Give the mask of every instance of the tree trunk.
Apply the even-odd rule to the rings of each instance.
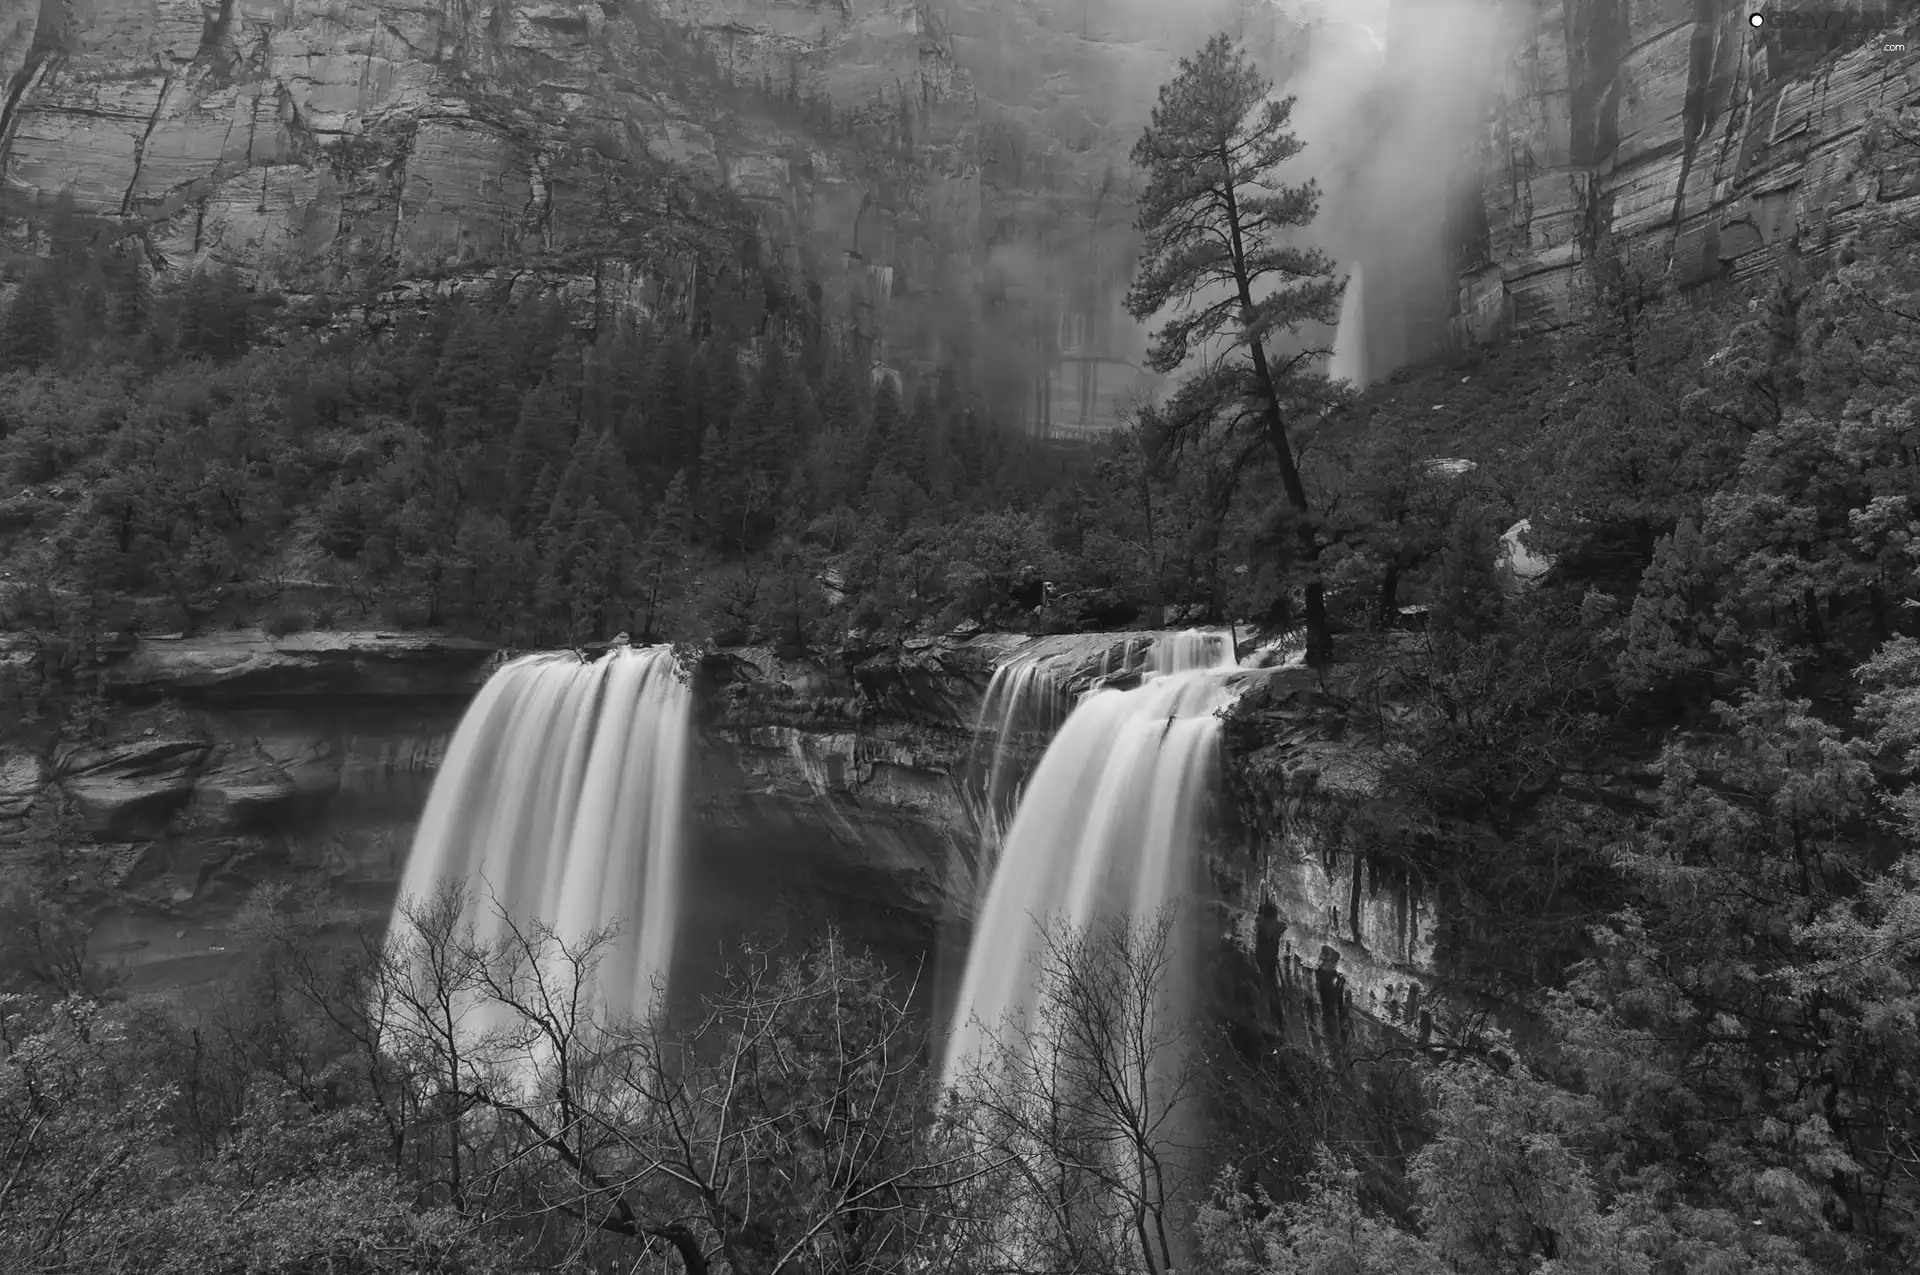
[[[1389,560],[1384,571],[1378,605],[1378,627],[1383,632],[1390,630],[1394,625],[1397,615],[1397,595],[1400,567],[1398,558]]]
[[[1150,618],[1154,628],[1164,624],[1165,603],[1164,590],[1164,569],[1157,549],[1151,481],[1142,481],[1142,495],[1145,523],[1148,569],[1151,575],[1149,594]]]
[[[1284,488],[1296,513],[1297,538],[1301,559],[1310,573],[1305,584],[1306,663],[1318,668],[1332,662],[1333,651],[1323,583],[1318,574],[1319,542],[1309,517],[1310,509],[1297,465],[1292,455],[1278,404],[1278,398],[1263,349],[1254,348],[1255,371],[1267,389],[1269,438],[1280,464]]]
[[[1280,470],[1284,491],[1295,512],[1300,555],[1310,574],[1305,585],[1306,663],[1316,667],[1331,663],[1333,651],[1323,585],[1318,573],[1319,543],[1310,519],[1310,507],[1298,466],[1291,450],[1276,384],[1261,340],[1249,339],[1247,343],[1255,375],[1266,402],[1266,432]],[[1223,149],[1221,153],[1233,261],[1243,324],[1250,327],[1256,317],[1232,177],[1232,156]]]

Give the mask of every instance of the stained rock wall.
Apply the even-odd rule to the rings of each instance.
[[[0,19],[0,213],[17,246],[62,191],[82,210],[144,231],[156,267],[226,260],[284,291],[392,301],[512,279],[563,287],[585,300],[642,312],[692,304],[716,280],[697,277],[696,256],[738,256],[729,210],[744,207],[759,257],[785,267],[796,305],[867,345],[877,363],[969,357],[1012,380],[1054,387],[1070,423],[1106,416],[1137,377],[1142,338],[1119,309],[1133,255],[1127,150],[1171,62],[1249,1],[1010,4],[1002,0],[503,0],[483,6],[391,0],[30,0]]]
[[[144,641],[107,655],[99,676],[108,718],[85,745],[48,751],[0,729],[0,858],[30,856],[52,839],[75,847],[68,886],[96,905],[98,950],[154,985],[188,983],[219,969],[237,910],[254,886],[271,880],[325,890],[347,917],[378,924],[392,906],[414,827],[454,726],[501,653],[484,644],[418,635],[359,633],[298,634],[279,638],[247,632]],[[1068,679],[1129,666],[1127,635],[1041,638],[988,633],[961,639],[920,639],[820,660],[781,660],[765,649],[735,649],[708,656],[695,674],[697,726],[690,909],[717,931],[751,924],[755,910],[797,899],[896,951],[924,952],[946,908],[947,866],[975,835],[969,803],[969,756],[983,697],[998,662],[1036,643]],[[1133,634],[1133,665],[1146,648]]]
[[[144,229],[156,265],[232,260],[286,290],[393,299],[515,277],[566,287],[585,299],[641,310],[680,307],[717,284],[693,263],[739,253],[730,210],[746,209],[756,253],[787,268],[798,304],[865,342],[877,361],[968,356],[1033,390],[1033,416],[1069,429],[1101,424],[1139,376],[1143,335],[1119,307],[1134,252],[1128,148],[1173,62],[1216,28],[1234,30],[1282,75],[1307,45],[1300,0],[1021,0],[658,0],[620,5],[573,0],[504,0],[484,5],[375,0],[21,0],[0,20],[0,215],[13,238],[63,190],[83,209]],[[1501,17],[1486,67],[1460,64],[1458,74],[1491,87],[1479,140],[1461,160],[1466,202],[1399,211],[1399,239],[1448,260],[1435,284],[1381,317],[1383,353],[1408,358],[1444,337],[1467,343],[1559,326],[1582,302],[1582,261],[1608,232],[1683,286],[1756,274],[1789,245],[1817,246],[1918,197],[1913,166],[1862,159],[1858,145],[1869,113],[1910,103],[1920,91],[1920,39],[1898,54],[1863,36],[1832,52],[1788,48],[1748,26],[1749,6],[1728,0],[1485,0]],[[1431,61],[1418,11],[1461,0],[1394,0],[1387,55]],[[1428,268],[1400,251],[1378,282]],[[1914,5],[1898,0],[1872,8],[1910,16]]]
[[[1558,327],[1579,309],[1586,285],[1580,267],[1602,235],[1614,235],[1637,269],[1687,287],[1762,274],[1787,250],[1827,247],[1875,217],[1912,209],[1920,167],[1864,157],[1859,149],[1870,114],[1920,103],[1920,39],[1901,52],[1885,51],[1882,39],[1912,28],[1913,4],[1772,6],[1780,10],[1870,9],[1897,19],[1887,31],[1846,36],[1832,49],[1792,46],[1748,23],[1755,6],[1726,0],[1508,0],[1504,41],[1512,53],[1498,78],[1477,165],[1485,237],[1462,243],[1454,335],[1470,342]]]
[[[1316,673],[1293,668],[1269,675],[1262,705],[1259,748],[1254,754],[1237,753],[1229,742],[1230,790],[1244,822],[1237,835],[1212,850],[1211,863],[1223,939],[1252,965],[1252,976],[1262,987],[1242,987],[1243,1012],[1275,1018],[1281,1004],[1311,1007],[1311,1013],[1286,1025],[1289,1030],[1337,1042],[1361,1026],[1419,1037],[1430,1030],[1445,940],[1442,901],[1403,873],[1390,871],[1348,832],[1348,814],[1380,795],[1370,749],[1350,735],[1346,709],[1322,692]],[[1271,904],[1276,915],[1262,922],[1262,904]]]
[[[7,86],[0,136],[6,215],[14,231],[62,191],[82,210],[144,228],[157,266],[225,259],[291,293],[323,292],[396,298],[520,274],[641,312],[673,306],[714,282],[689,275],[697,251],[737,256],[728,210],[744,206],[764,252],[819,289],[807,301],[825,318],[884,342],[894,274],[905,261],[930,280],[945,242],[970,243],[973,171],[964,93],[940,50],[919,31],[917,0],[772,6],[793,19],[781,56],[731,55],[720,68],[675,23],[722,16],[723,4],[604,5],[576,0],[505,0],[488,6],[385,0],[157,0],[48,0],[0,28],[0,71]],[[856,128],[822,126],[814,107],[822,99],[865,106]],[[912,137],[886,131],[909,108],[920,112]]]

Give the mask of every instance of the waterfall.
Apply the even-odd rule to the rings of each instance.
[[[669,647],[617,647],[591,663],[572,653],[528,655],[505,664],[488,680],[454,734],[413,842],[400,897],[423,903],[449,882],[467,886],[474,936],[482,942],[503,938],[502,907],[517,924],[545,922],[565,944],[617,922],[620,932],[599,963],[590,999],[609,1013],[645,1012],[668,967],[674,941],[691,696]],[[477,1005],[465,1020],[476,1035],[503,1024],[505,1012]],[[397,912],[390,933],[404,937],[405,917]]]
[[[1076,929],[1115,915],[1149,921],[1182,895],[1203,802],[1211,790],[1217,762],[1218,711],[1233,700],[1235,662],[1228,634],[1194,632],[1163,636],[1149,649],[1143,682],[1129,691],[1096,685],[1080,698],[1032,774],[1002,843],[973,929],[945,1050],[942,1085],[953,1085],[1008,1018],[1034,1010],[1034,959],[1049,923]]]
[[[957,889],[970,898],[990,868],[1015,806],[1020,786],[1020,745],[1031,736],[1049,737],[1063,721],[1071,705],[1065,688],[1044,659],[1044,651],[1037,649],[1021,653],[997,666],[984,697],[969,761],[969,786],[978,827],[978,849]]]
[[[1353,268],[1344,293],[1332,353],[1328,366],[1328,376],[1336,380],[1343,379],[1351,381],[1356,388],[1364,387],[1367,381],[1365,326],[1362,275],[1357,264]]]
[[[1079,696],[1138,673],[1156,675],[1205,668],[1231,668],[1235,665],[1233,636],[1216,630],[1188,630],[1179,632],[1129,634],[1105,644],[1096,663],[1087,663],[1084,637],[1041,638],[996,667],[983,700],[968,766],[967,791],[978,832],[974,856],[953,874],[953,887],[968,907],[978,903],[1029,776],[1024,763],[1060,729]]]

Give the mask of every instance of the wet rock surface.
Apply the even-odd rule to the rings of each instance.
[[[0,853],[22,855],[49,834],[77,843],[76,888],[96,906],[100,949],[160,985],[217,970],[210,948],[230,946],[232,917],[256,884],[275,881],[325,891],[351,916],[378,925],[389,911],[432,777],[466,705],[503,654],[484,644],[417,634],[297,634],[279,638],[242,632],[141,641],[103,657],[108,716],[96,739],[50,758],[0,738]],[[1081,688],[1099,672],[1137,674],[1150,635],[976,635],[869,644],[817,657],[786,659],[767,649],[741,648],[707,654],[693,673],[698,699],[691,838],[696,863],[712,870],[701,889],[731,890],[727,875],[760,874],[756,887],[829,900],[840,912],[870,915],[875,938],[922,950],[944,909],[947,864],[976,837],[968,792],[973,734],[995,667],[1025,650],[1065,684]]]
[[[1444,919],[1440,898],[1407,873],[1390,870],[1346,833],[1351,810],[1382,801],[1375,749],[1350,729],[1347,710],[1309,669],[1287,668],[1266,673],[1261,694],[1259,748],[1250,752],[1229,733],[1230,787],[1245,827],[1211,855],[1212,876],[1220,898],[1222,938],[1256,969],[1275,994],[1315,1008],[1311,1019],[1294,1027],[1338,1040],[1360,1019],[1373,1027],[1416,1036],[1439,988],[1437,961]],[[1264,927],[1259,912],[1269,902],[1275,914]]]
[[[1506,39],[1521,52],[1497,74],[1495,106],[1477,166],[1485,243],[1463,261],[1454,323],[1467,340],[1551,328],[1565,322],[1579,303],[1583,264],[1598,234],[1615,235],[1637,267],[1685,286],[1764,273],[1789,249],[1830,246],[1874,218],[1911,208],[1920,197],[1920,168],[1891,156],[1869,157],[1859,149],[1872,113],[1911,103],[1920,84],[1920,40],[1888,52],[1880,31],[1851,33],[1828,48],[1789,47],[1749,26],[1752,7],[1678,0],[1624,5],[1613,0],[1529,0],[1506,7]],[[1910,4],[1887,4],[1895,37],[1917,15]]]
[[[133,702],[165,698],[200,704],[253,704],[324,697],[329,700],[466,699],[483,682],[496,647],[464,639],[393,633],[318,633],[271,637],[249,631],[185,639],[147,639],[104,671],[103,687],[108,696]]]
[[[1080,361],[1052,372],[1049,417],[1063,429],[1104,422],[1137,373],[1138,334],[1119,318],[1134,246],[1127,151],[1173,61],[1215,29],[1235,30],[1277,72],[1302,45],[1314,5],[1256,0],[1117,0],[1094,6],[1062,0],[662,0],[635,6],[537,0],[461,9],[406,0],[240,4],[27,1],[0,20],[0,165],[9,220],[67,190],[78,208],[143,228],[159,263],[225,259],[296,295],[375,287],[385,304],[516,280],[644,310],[672,301],[689,251],[716,221],[712,198],[736,199],[757,227],[762,259],[785,263],[798,294],[817,287],[821,316],[847,329],[909,341],[915,325],[993,300],[1014,349],[1064,314]],[[1893,53],[1865,31],[1825,48],[1790,47],[1751,28],[1748,7],[1688,0],[1506,0],[1488,66],[1463,70],[1491,93],[1460,164],[1467,191],[1425,324],[1467,341],[1558,326],[1578,304],[1583,262],[1606,234],[1684,286],[1763,272],[1791,245],[1818,247],[1920,199],[1920,170],[1858,148],[1873,113],[1911,101],[1920,71],[1920,39]],[[1420,59],[1417,37],[1395,46],[1388,21],[1386,56]],[[1898,37],[1914,6],[1882,4]],[[657,197],[668,184],[689,194],[678,204]]]
[[[152,987],[212,978],[236,943],[232,922],[254,886],[271,881],[324,892],[348,921],[379,926],[391,908],[415,825],[455,725],[500,654],[484,645],[413,635],[235,633],[141,643],[112,655],[102,677],[115,706],[101,738],[49,757],[0,739],[0,853],[24,853],[58,814],[76,847],[75,881],[96,909],[95,948]],[[941,919],[966,912],[948,874],[975,849],[980,761],[974,737],[994,669],[1021,656],[1071,694],[1102,678],[1123,686],[1139,678],[1152,633],[1037,636],[989,633],[872,644],[800,659],[747,647],[708,653],[694,671],[698,710],[690,803],[690,885],[713,928],[744,925],[780,901],[859,922],[864,939],[900,952],[928,952]],[[1271,898],[1282,922],[1274,976],[1331,1031],[1350,1015],[1412,1033],[1435,993],[1431,977],[1441,935],[1441,902],[1332,835],[1341,810],[1375,793],[1366,749],[1347,737],[1338,706],[1308,670],[1283,666],[1252,673],[1287,726],[1270,734],[1255,764],[1277,834],[1214,854],[1223,938],[1244,955],[1258,948],[1259,904]]]

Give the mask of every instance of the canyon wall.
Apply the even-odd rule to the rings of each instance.
[[[219,977],[240,945],[241,908],[258,885],[278,883],[324,896],[341,932],[382,926],[394,902],[415,826],[455,725],[503,653],[483,643],[413,634],[315,633],[273,637],[248,631],[137,641],[99,656],[100,711],[86,743],[38,750],[16,732],[0,742],[0,857],[39,862],[58,844],[65,891],[88,908],[95,954],[147,988],[185,988]],[[835,925],[910,966],[931,956],[941,978],[976,899],[970,875],[983,787],[975,731],[994,668],[1022,655],[1071,698],[1097,677],[1122,687],[1146,668],[1150,633],[924,638],[807,659],[784,659],[757,647],[710,652],[693,669],[696,706],[683,934],[708,965],[712,943],[767,926]],[[1209,853],[1211,928],[1247,1001],[1229,1010],[1255,1020],[1276,993],[1298,1008],[1291,1029],[1337,1042],[1358,1028],[1418,1035],[1445,989],[1437,975],[1446,943],[1442,900],[1373,860],[1343,826],[1343,813],[1378,797],[1365,749],[1348,740],[1343,709],[1305,668],[1269,669],[1260,799],[1238,805],[1285,811],[1275,826],[1251,831],[1235,822]],[[1273,969],[1258,970],[1261,903],[1272,901],[1282,927]],[[1044,737],[1015,740],[1015,768],[1037,761]],[[26,661],[31,649],[0,646],[0,661]]]
[[[1247,754],[1230,738],[1226,751],[1232,806],[1243,819],[1208,854],[1220,938],[1244,971],[1230,1012],[1270,1023],[1293,1006],[1285,1031],[1329,1045],[1361,1035],[1425,1039],[1445,1029],[1447,914],[1438,893],[1385,863],[1350,826],[1352,811],[1382,802],[1377,751],[1352,731],[1351,706],[1328,694],[1318,674],[1304,668],[1271,673],[1261,694],[1259,748]],[[1269,903],[1274,915],[1263,924],[1260,911]]]
[[[0,857],[35,858],[51,845],[65,846],[66,889],[93,910],[97,951],[152,985],[187,985],[220,970],[240,907],[257,884],[276,882],[325,892],[345,924],[382,924],[393,903],[414,827],[454,726],[501,654],[483,643],[405,634],[323,633],[271,637],[253,631],[142,640],[99,657],[100,714],[85,744],[39,750],[17,731],[0,740]],[[998,662],[1037,643],[1072,677],[1096,666],[1138,669],[1145,646],[1116,659],[1128,636],[983,635],[918,640],[811,660],[781,660],[765,649],[729,649],[705,656],[694,674],[697,708],[688,908],[693,934],[737,933],[771,917],[833,921],[882,948],[916,956],[930,950],[938,923],[967,909],[947,907],[948,864],[974,841],[968,762],[982,699]],[[7,662],[38,658],[29,646],[0,647]]]
[[[1454,338],[1472,342],[1558,327],[1577,311],[1588,286],[1581,264],[1610,237],[1635,272],[1687,288],[1762,275],[1788,251],[1818,251],[1878,217],[1911,212],[1920,193],[1920,157],[1870,157],[1860,151],[1870,117],[1920,103],[1920,38],[1893,52],[1883,45],[1914,25],[1912,3],[1773,5],[1770,10],[1828,15],[1837,11],[1888,14],[1888,29],[1836,31],[1830,44],[1749,25],[1756,5],[1724,0],[1511,0],[1503,16],[1504,55],[1477,157],[1478,197],[1451,231],[1459,281],[1453,309]]]
[[[482,4],[373,0],[47,0],[0,32],[6,99],[0,130],[6,218],[15,238],[63,192],[77,209],[143,232],[154,265],[169,269],[220,259],[283,291],[382,300],[509,279],[543,283],[631,311],[690,309],[743,263],[783,265],[794,295],[767,303],[804,309],[887,356],[886,339],[914,322],[893,300],[931,291],[963,296],[969,276],[946,269],[976,237],[971,94],[923,23],[919,0],[771,5],[792,26],[793,57],[745,61],[683,29],[686,6],[511,0]]]
[[[426,291],[536,280],[606,306],[672,312],[748,281],[740,266],[778,265],[785,294],[745,302],[832,325],[883,363],[966,358],[1064,432],[1110,424],[1143,375],[1144,335],[1120,307],[1134,248],[1130,146],[1174,60],[1220,27],[1235,32],[1283,85],[1316,97],[1351,93],[1350,46],[1378,38],[1387,69],[1352,119],[1305,121],[1328,198],[1318,235],[1369,276],[1368,363],[1387,368],[1440,347],[1558,326],[1580,305],[1584,259],[1611,234],[1682,286],[1756,274],[1787,245],[1816,246],[1915,196],[1916,172],[1857,154],[1869,113],[1903,106],[1920,91],[1920,47],[1894,54],[1863,34],[1832,50],[1785,47],[1730,0],[1399,0],[1368,6],[1265,0],[494,0],[487,4],[365,0],[34,0],[0,17],[0,238],[26,248],[58,197],[142,236],[157,268],[223,259],[286,291],[390,303]],[[1342,176],[1339,150],[1354,164],[1377,158],[1367,182]]]

